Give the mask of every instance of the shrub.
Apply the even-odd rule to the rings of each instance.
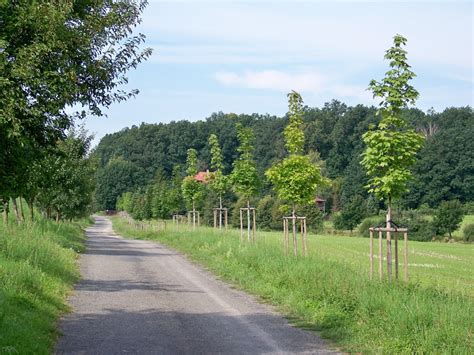
[[[307,219],[307,229],[314,232],[323,230],[323,222],[324,214],[315,203],[311,204],[303,207],[301,207],[297,210],[297,214],[301,216],[305,216]]]
[[[464,241],[469,242],[474,242],[474,224],[467,224],[463,229],[463,237]]]
[[[275,198],[270,195],[265,195],[259,202],[257,206],[257,218],[259,227],[264,230],[268,230],[272,228],[272,210],[275,203]]]
[[[457,200],[452,200],[450,201],[443,201],[438,208],[434,217],[434,225],[436,226],[438,234],[443,234],[448,233],[451,238],[452,232],[459,228],[460,224],[462,221],[464,214],[463,205]]]
[[[465,213],[468,214],[474,214],[474,201],[469,202],[465,203],[464,208]]]
[[[366,218],[365,218],[361,223],[358,228],[358,234],[364,237],[369,237],[369,228],[372,227],[381,226],[385,226],[385,217],[381,216],[374,216]]]
[[[283,228],[282,222],[283,216],[288,215],[288,213],[287,208],[284,208],[282,202],[276,199],[275,198],[271,213],[272,215],[271,229],[278,230],[282,230]]]
[[[354,195],[343,207],[339,214],[336,215],[334,221],[334,227],[339,230],[348,230],[352,231],[362,220],[365,216],[367,212],[367,209],[365,201],[362,196],[358,195]]]
[[[410,240],[421,241],[430,241],[436,238],[436,232],[437,230],[433,223],[427,220],[418,217],[412,220],[409,220],[404,223],[404,226],[408,228],[408,236]]]

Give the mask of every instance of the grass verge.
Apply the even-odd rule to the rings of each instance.
[[[284,257],[278,242],[262,238],[254,245],[239,242],[238,234],[234,232],[221,234],[205,228],[194,231],[171,229],[165,232],[149,232],[133,230],[121,217],[113,217],[114,229],[120,234],[127,237],[158,240],[184,253],[226,280],[248,291],[277,306],[297,325],[319,331],[323,336],[332,340],[346,351],[355,352],[399,353],[472,353],[474,301],[468,294],[415,283],[388,283],[368,280],[365,272],[359,272],[348,263],[328,258],[324,254],[313,252],[306,258]]]
[[[76,261],[78,252],[84,251],[84,238],[83,227],[91,222],[86,220],[73,223],[58,223],[40,219],[33,223],[26,223],[19,225],[13,222],[6,226],[0,224],[0,353],[41,354],[50,353],[57,336],[57,320],[62,313],[68,310],[66,303],[66,298],[74,283],[78,280],[80,275]]]

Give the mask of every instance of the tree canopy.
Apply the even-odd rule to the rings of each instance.
[[[372,79],[369,86],[376,98],[381,98],[378,113],[382,118],[376,128],[372,127],[363,136],[363,140],[366,145],[361,162],[370,177],[368,188],[369,192],[373,192],[376,196],[389,202],[402,196],[407,190],[407,183],[411,176],[410,168],[416,162],[416,155],[423,143],[423,137],[407,124],[401,115],[402,109],[415,102],[419,94],[408,82],[416,76],[407,64],[406,51],[401,47],[406,44],[406,39],[397,34],[394,38],[394,45],[386,51],[385,59],[389,60],[391,69],[387,72],[381,82]]]
[[[315,202],[316,194],[318,188],[325,184],[326,180],[321,176],[319,167],[312,163],[308,156],[302,155],[304,144],[304,132],[302,128],[302,116],[303,100],[299,93],[294,91],[288,94],[289,104],[289,122],[284,131],[285,140],[286,142],[285,146],[290,154],[289,156],[271,167],[265,174],[274,187],[280,199],[293,205],[293,213],[296,206],[303,206]]]

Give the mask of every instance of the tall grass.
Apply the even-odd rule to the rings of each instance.
[[[360,272],[341,261],[329,259],[318,253],[312,253],[306,258],[286,257],[277,243],[269,243],[261,240],[254,245],[240,242],[237,233],[220,234],[208,229],[193,231],[170,230],[158,233],[134,231],[121,218],[114,218],[114,228],[122,235],[147,239],[156,239],[183,252],[223,278],[277,306],[295,323],[306,328],[320,331],[323,336],[331,339],[345,350],[355,352],[400,353],[472,353],[474,300],[465,294],[409,283],[388,283],[368,280],[366,272]]]
[[[67,310],[65,300],[72,286],[79,278],[78,266],[76,261],[77,253],[84,250],[84,236],[81,228],[90,221],[85,220],[77,223],[58,223],[40,219],[33,223],[25,223],[18,225],[12,221],[7,227],[0,223],[0,353],[49,353],[57,336],[56,325],[59,315]]]

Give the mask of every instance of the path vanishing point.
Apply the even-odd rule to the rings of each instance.
[[[81,258],[82,279],[76,286],[70,301],[73,312],[64,316],[60,323],[61,336],[54,351],[58,354],[113,354],[122,353],[145,354],[213,354],[310,353],[335,353],[328,349],[328,344],[314,333],[293,327],[270,307],[259,303],[252,297],[240,291],[233,289],[207,272],[190,262],[180,254],[156,242],[123,239],[113,233],[111,223],[107,218],[98,216],[93,227],[87,229],[87,250]]]

